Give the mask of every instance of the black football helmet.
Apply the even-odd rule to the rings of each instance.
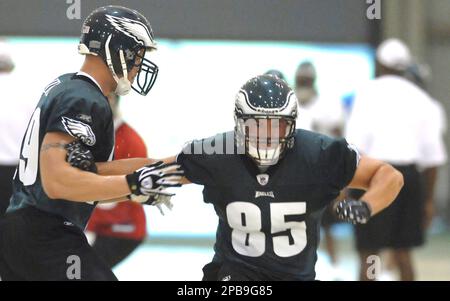
[[[145,96],[153,86],[158,73],[158,67],[149,60],[145,58],[145,53],[156,50],[156,45],[150,24],[144,16],[135,10],[119,6],[106,6],[95,9],[86,19],[82,27],[82,32],[78,49],[79,53],[84,55],[89,54],[101,57],[108,67],[117,83],[117,87],[115,92],[119,95],[127,94],[131,88],[140,94]],[[128,74],[133,67],[139,67],[139,72],[132,86],[128,79]]]
[[[263,74],[270,75],[272,75],[278,77],[283,80],[286,81],[286,79],[283,73],[280,71],[276,69],[271,69],[267,71]]]
[[[254,160],[259,167],[267,167],[277,164],[279,160],[283,157],[287,149],[293,147],[295,135],[295,128],[297,113],[297,101],[295,94],[285,81],[276,76],[267,74],[255,77],[246,82],[239,91],[235,103],[235,136],[237,147],[245,146],[245,153]]]

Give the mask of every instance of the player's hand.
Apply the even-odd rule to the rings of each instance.
[[[133,195],[139,196],[140,195],[146,195],[148,196],[162,191],[163,189],[171,187],[180,187],[182,178],[184,174],[179,165],[175,163],[165,164],[161,161],[144,167],[137,170],[133,173],[126,176],[127,182]]]
[[[86,171],[97,173],[97,169],[94,158],[90,150],[85,147],[84,144],[77,140],[74,141],[66,145],[65,147],[67,151],[66,160],[70,165],[76,168]]]
[[[137,202],[138,202],[142,204],[156,206],[159,210],[162,215],[166,215],[164,213],[163,206],[164,206],[170,210],[172,210],[173,206],[171,199],[175,194],[166,192],[167,191],[159,191],[159,192],[151,194],[152,195],[139,195],[139,196],[132,194],[127,197],[132,201]]]
[[[365,224],[370,219],[371,215],[371,209],[368,203],[364,201],[360,200],[342,200],[337,203],[335,211],[338,219],[343,221],[348,222],[355,224]]]

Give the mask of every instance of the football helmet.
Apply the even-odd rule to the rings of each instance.
[[[280,78],[281,79],[285,81],[286,81],[286,79],[283,73],[280,71],[276,69],[271,69],[267,71],[263,74],[269,75],[273,75]]]
[[[279,160],[283,157],[286,151],[294,145],[295,130],[295,126],[297,114],[297,101],[294,93],[285,81],[276,76],[264,74],[253,78],[246,82],[241,88],[236,97],[234,114],[235,120],[235,139],[238,147],[245,147],[245,153],[261,168],[268,167],[277,164]]]
[[[128,93],[131,88],[140,94],[145,96],[153,86],[158,74],[158,67],[152,62],[144,57],[146,53],[157,49],[156,45],[150,24],[144,16],[135,10],[119,6],[104,6],[96,9],[87,17],[82,26],[82,32],[78,49],[79,54],[100,56],[108,67],[113,77],[117,83],[117,87],[115,92],[119,95],[124,95]],[[128,74],[134,66],[140,68],[136,78],[132,86],[128,78]]]

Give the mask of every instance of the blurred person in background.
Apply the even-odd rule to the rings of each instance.
[[[430,67],[426,64],[413,63],[405,72],[405,77],[410,80],[422,89],[428,93],[428,85],[431,80],[432,75]],[[440,131],[443,136],[447,133],[447,118],[445,109],[443,105],[439,100],[435,98],[430,95],[431,99],[431,105],[435,115],[433,118],[436,118],[436,123]]]
[[[317,72],[313,64],[309,61],[304,61],[298,67],[295,76],[295,91],[298,101],[299,109],[298,128],[310,130],[336,138],[342,137],[344,122],[344,112],[343,107],[338,99],[334,102],[320,97],[316,87]],[[325,211],[322,220],[322,226],[324,231],[325,243],[325,247],[330,259],[330,262],[333,268],[333,278],[338,278],[341,274],[337,267],[337,258],[335,242],[331,232],[331,227],[338,222],[333,211],[333,204],[330,204]],[[343,199],[343,192],[337,199],[339,200]]]
[[[360,259],[360,280],[371,280],[381,275],[368,275],[368,256],[377,254],[384,249],[392,250],[394,264],[399,270],[401,280],[414,280],[415,276],[411,254],[411,249],[424,244],[425,195],[430,193],[433,181],[421,178],[419,166],[433,167],[443,164],[447,159],[441,135],[437,129],[430,104],[430,97],[421,89],[404,77],[405,71],[411,64],[411,55],[407,46],[399,39],[389,39],[380,44],[376,53],[376,78],[355,93],[353,109],[347,124],[346,139],[357,146],[361,153],[390,163],[403,174],[405,185],[395,201],[387,209],[364,225],[356,225],[356,245]],[[427,186],[422,187],[423,179]],[[358,196],[353,192],[353,198]]]
[[[435,184],[437,180],[439,165],[426,165],[419,166],[424,174],[425,185],[426,189],[425,194],[425,208],[424,227],[428,228],[432,221],[435,212],[434,205],[434,196]],[[440,101],[430,96],[430,100],[429,104],[430,108],[430,113],[429,120],[435,125],[435,129],[441,136],[441,148],[447,155],[447,151],[445,147],[444,139],[447,129],[447,119],[445,109]],[[419,87],[428,93],[427,85],[431,79],[431,71],[428,65],[424,64],[415,63],[408,67],[405,73],[405,77],[410,80]]]
[[[303,61],[298,67],[295,74],[295,93],[298,99],[299,111],[299,115],[303,118],[299,118],[297,127],[303,129],[310,130],[336,137],[342,136],[342,134],[344,123],[344,117],[343,108],[339,100],[326,99],[320,96],[316,88],[317,74],[314,65],[309,61]]]
[[[423,224],[424,230],[428,229],[432,222],[435,212],[435,202],[434,200],[436,183],[438,179],[438,170],[440,166],[436,166],[418,165],[418,168],[421,173],[424,187],[424,209]],[[428,65],[414,62],[404,71],[404,77],[426,92],[428,92],[427,85],[431,79],[431,71]],[[446,132],[447,126],[445,109],[439,101],[431,97],[430,98],[430,114],[429,119],[436,127],[436,131],[441,133],[442,137],[442,143],[441,147],[447,155],[444,141],[444,137]],[[383,280],[387,280],[396,279],[396,272],[399,268],[395,259],[395,254],[389,250],[384,252],[386,264],[382,277]]]
[[[25,100],[17,89],[12,89],[15,85],[14,79],[12,73],[14,66],[13,60],[7,48],[6,43],[0,43],[0,87],[3,87],[2,92],[2,108],[0,111],[0,135],[1,139],[0,150],[0,217],[4,214],[9,204],[9,200],[12,193],[12,179],[19,160],[18,156],[23,133],[24,133],[29,119],[34,108],[35,104]]]
[[[94,249],[101,258],[112,268],[133,252],[144,240],[146,236],[146,223],[145,212],[141,203],[130,201],[124,201],[97,205],[90,219],[86,229],[86,234]],[[107,96],[112,109],[115,134],[115,160],[131,158],[147,158],[147,150],[144,142],[137,132],[124,121],[119,110],[119,103],[120,97],[114,93]]]

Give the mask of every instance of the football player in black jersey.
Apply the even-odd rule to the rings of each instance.
[[[145,96],[154,84],[158,70],[152,62],[145,58],[145,54],[156,49],[152,29],[144,16],[135,10],[117,6],[107,6],[96,9],[88,16],[83,25],[79,53],[85,55],[85,61],[79,72],[61,75],[45,88],[30,121],[22,143],[20,159],[13,182],[14,186],[9,208],[0,227],[0,275],[3,280],[117,280],[111,270],[95,253],[86,240],[83,231],[96,203],[121,200],[128,196],[133,200],[144,201],[166,187],[170,187],[179,174],[175,165],[167,165],[144,158],[113,161],[114,135],[112,113],[106,96],[113,92],[124,96],[131,88]]]
[[[213,205],[219,219],[214,249],[215,255],[212,261],[204,267],[204,280],[314,280],[321,216],[328,204],[333,201],[345,186],[366,189],[361,201],[347,200],[340,201],[334,210],[340,219],[354,223],[363,223],[389,205],[399,192],[403,184],[402,175],[390,165],[367,157],[360,157],[356,149],[342,139],[334,139],[324,135],[304,130],[294,130],[297,114],[297,101],[294,93],[282,79],[271,75],[262,75],[249,80],[238,93],[235,104],[235,131],[219,134],[214,137],[192,142],[186,146],[176,159],[185,173],[184,183],[192,182],[204,186],[203,195],[205,202]]]

